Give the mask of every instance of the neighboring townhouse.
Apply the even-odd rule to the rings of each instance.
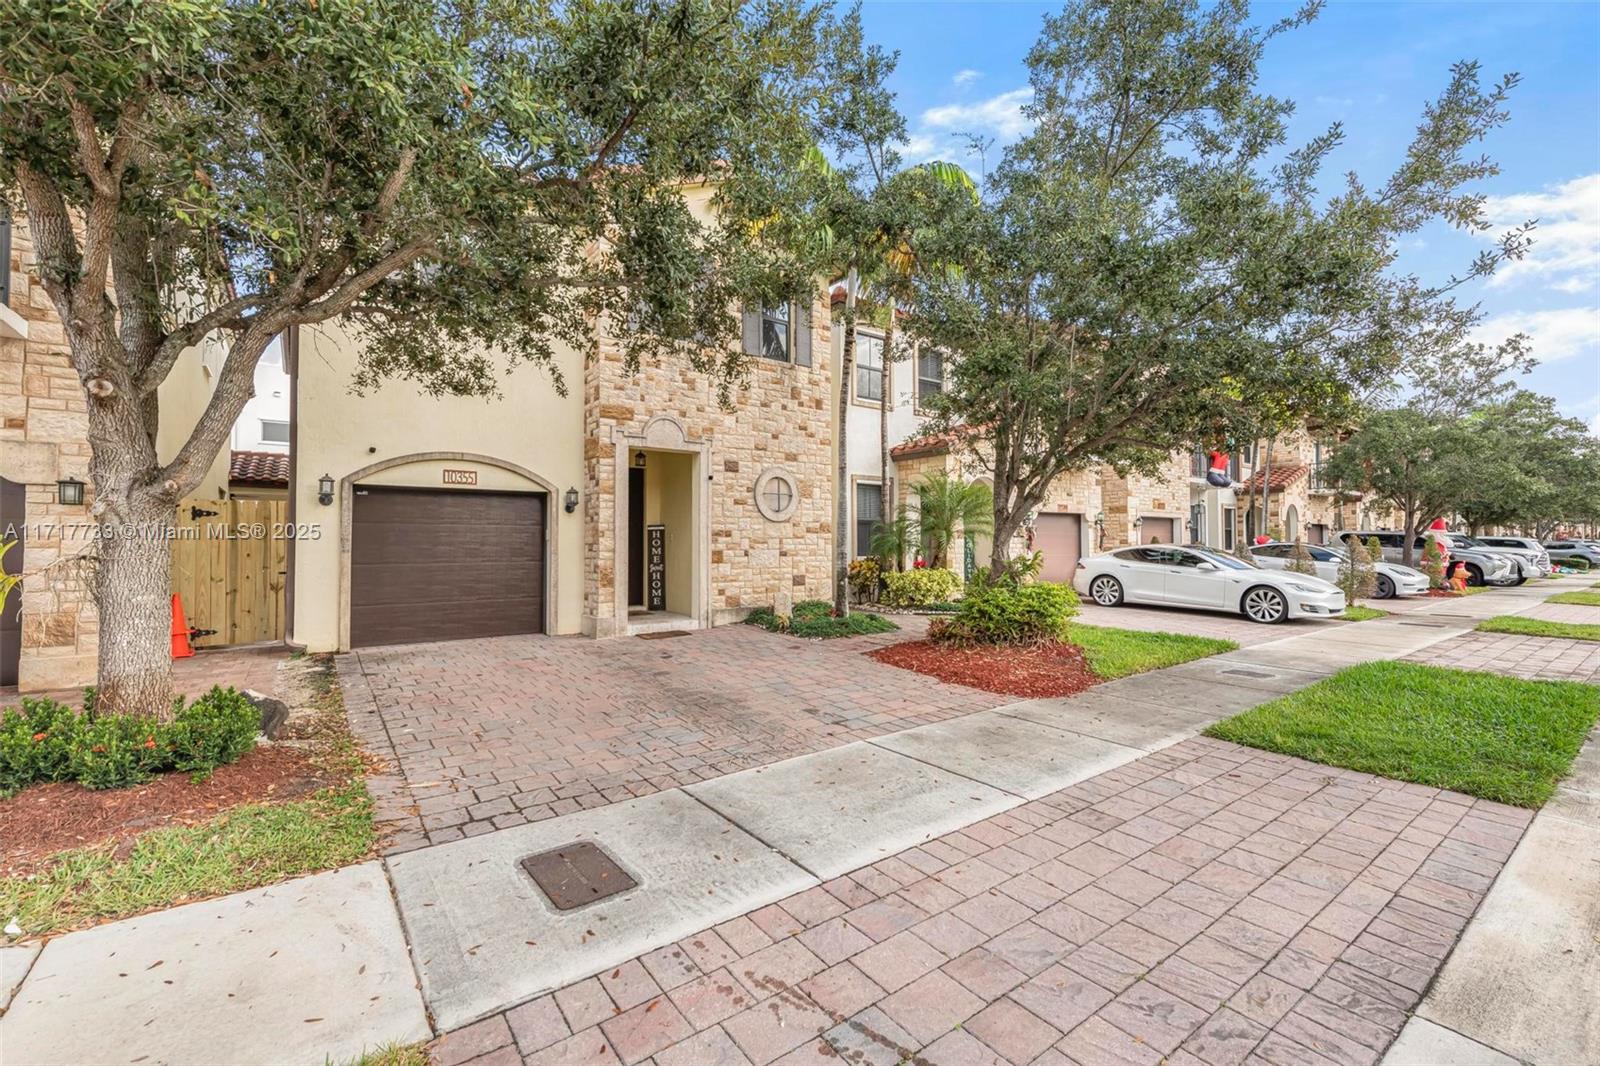
[[[526,364],[511,371],[494,399],[427,396],[410,382],[388,382],[359,397],[348,390],[360,355],[356,339],[333,329],[301,331],[287,346],[293,409],[291,519],[298,535],[290,559],[291,640],[316,651],[405,642],[539,632],[612,636],[740,621],[752,608],[827,596],[831,585],[834,383],[828,309],[821,289],[814,304],[742,309],[742,345],[752,357],[749,379],[728,411],[719,406],[714,382],[674,360],[647,362],[636,376],[627,373],[619,346],[601,329],[596,359],[562,348],[555,360],[569,390],[560,396],[546,371]],[[710,189],[689,189],[692,209],[705,211]]]
[[[9,530],[22,535],[3,561],[7,572],[23,574],[24,582],[0,610],[0,685],[15,685],[24,691],[72,687],[93,682],[100,632],[84,555],[93,546],[86,399],[70,358],[63,327],[39,279],[32,273],[33,247],[25,217],[10,218],[0,203],[0,440],[0,535]],[[162,420],[157,442],[158,456],[171,459],[187,437],[211,393],[223,353],[208,345],[185,351],[159,390]],[[205,476],[201,493],[227,494],[227,458],[220,454]]]

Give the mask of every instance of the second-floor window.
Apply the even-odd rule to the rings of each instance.
[[[942,393],[944,382],[944,354],[936,349],[925,348],[917,355],[917,400],[921,405]]]
[[[811,366],[811,317],[809,308],[794,303],[769,305],[753,304],[745,306],[742,316],[742,348],[746,355],[807,367]]]
[[[260,439],[262,443],[289,444],[289,423],[285,421],[268,420],[262,419],[260,423]]]
[[[884,354],[882,338],[865,334],[858,334],[855,354],[856,366],[856,399],[866,402],[881,403],[884,395]]]

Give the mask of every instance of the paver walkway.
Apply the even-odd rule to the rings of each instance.
[[[1407,657],[1411,661],[1449,668],[1487,671],[1518,678],[1534,680],[1571,680],[1600,684],[1600,642],[1504,634],[1474,632],[1452,638]]]
[[[1013,698],[953,685],[877,662],[862,654],[873,647],[920,636],[927,621],[910,616],[900,632],[823,642],[776,635],[750,626],[727,626],[666,640],[518,637],[361,650],[339,661],[347,707],[369,719],[362,741],[378,752],[391,745],[406,787],[393,799],[421,817],[395,839],[397,850],[461,838],[653,793],[920,724],[932,723],[1010,702]]]
[[[247,688],[270,694],[276,690],[276,668],[290,653],[282,644],[262,644],[201,650],[193,657],[173,661],[173,685],[179,694],[191,697],[201,695],[215,685]],[[53,690],[28,694],[56,699],[76,706],[82,697],[82,688]],[[21,698],[14,687],[0,688],[0,707],[13,705]]]
[[[1530,819],[1528,811],[1196,738],[909,850],[447,1035],[434,1049],[441,1065],[608,1063],[857,1063],[1198,1063],[1374,1063],[1398,1031]]]

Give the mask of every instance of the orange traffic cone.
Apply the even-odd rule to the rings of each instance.
[[[172,599],[171,648],[171,657],[175,659],[191,657],[195,654],[189,638],[189,630],[180,596],[173,593]]]

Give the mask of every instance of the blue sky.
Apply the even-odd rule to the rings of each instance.
[[[1340,119],[1347,141],[1327,170],[1329,188],[1349,168],[1374,185],[1391,172],[1409,142],[1424,104],[1442,89],[1453,61],[1480,60],[1486,82],[1513,71],[1524,79],[1510,100],[1511,121],[1482,146],[1502,167],[1502,174],[1483,185],[1492,219],[1508,226],[1532,217],[1541,220],[1530,256],[1462,295],[1483,305],[1483,340],[1495,340],[1519,331],[1529,334],[1540,365],[1521,383],[1556,398],[1566,413],[1584,420],[1600,436],[1600,3],[1332,2],[1317,21],[1272,42],[1261,69],[1261,89],[1298,103],[1290,137],[1301,142]],[[911,131],[909,159],[952,158],[977,173],[980,161],[964,156],[964,131],[999,139],[988,164],[1026,127],[1018,109],[1029,98],[1024,60],[1045,15],[1060,5],[1026,2],[926,2],[922,0],[866,0],[863,17],[869,39],[901,53],[894,86]],[[1401,265],[1429,280],[1464,271],[1482,240],[1438,224],[1407,243]],[[1295,5],[1256,4],[1255,19],[1275,22]]]

